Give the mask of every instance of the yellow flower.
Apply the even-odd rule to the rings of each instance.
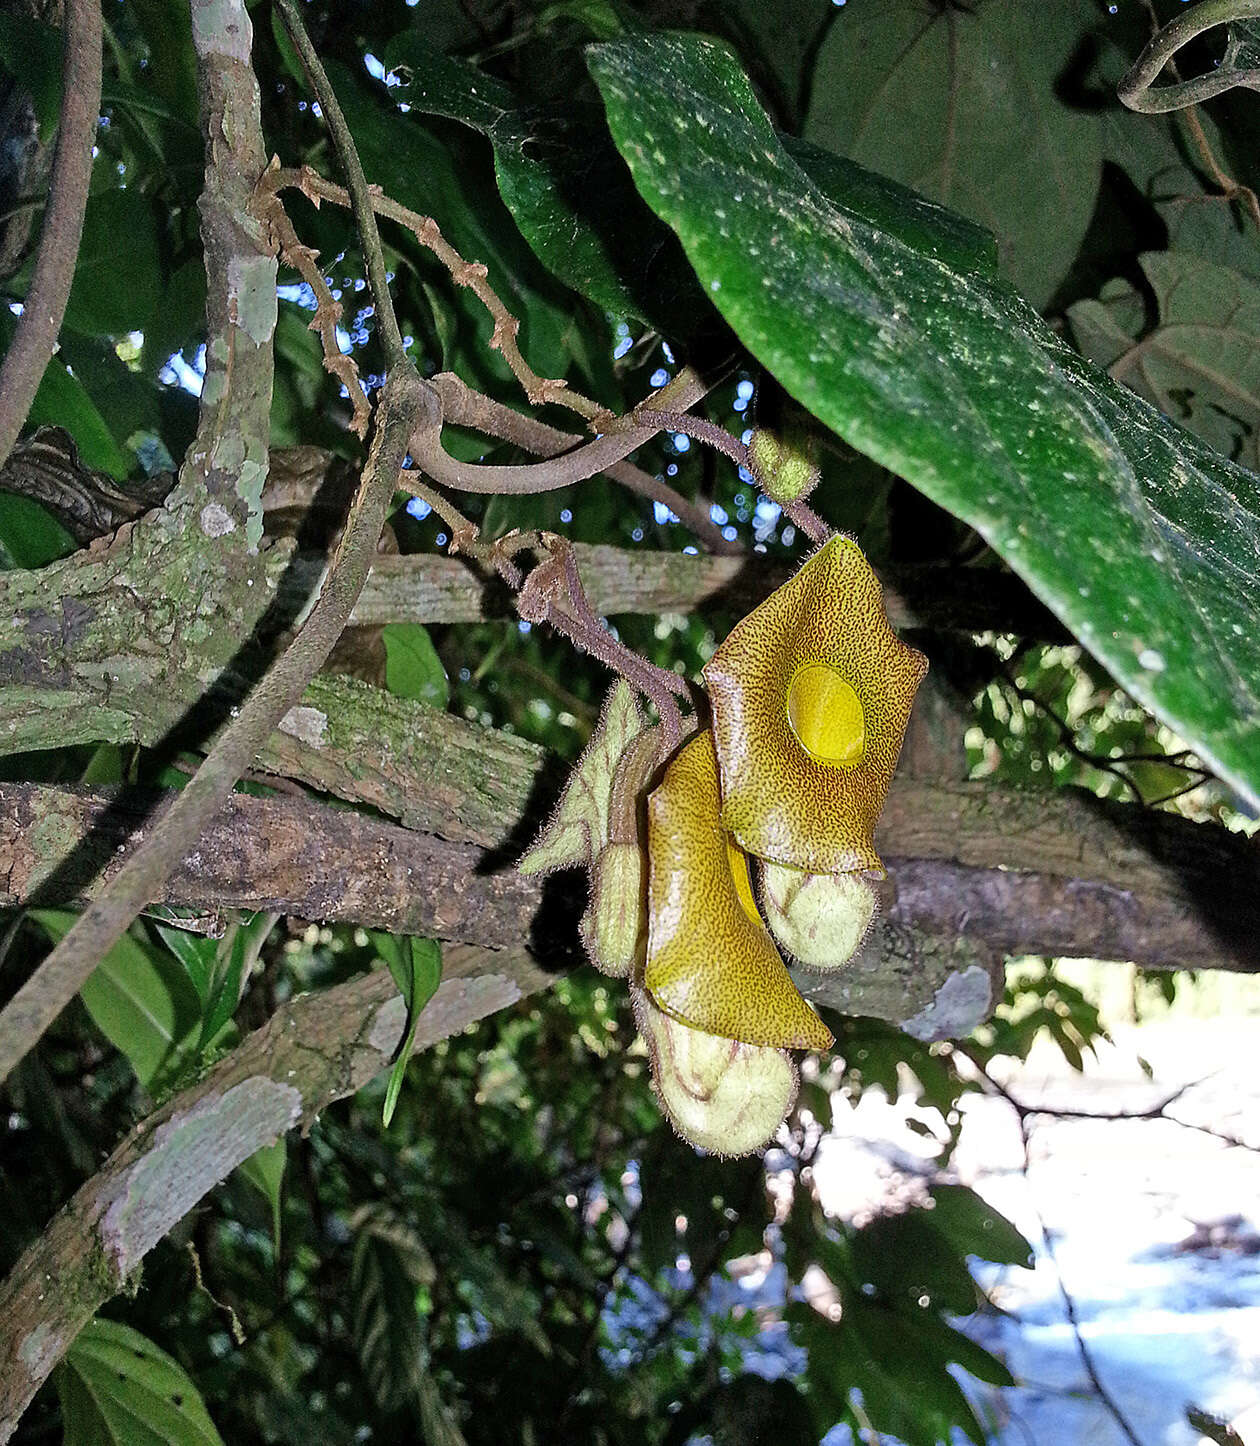
[[[645,987],[660,1010],[697,1030],[748,1044],[785,1048],[825,1049],[833,1042],[830,1032],[796,989],[753,900],[747,859],[722,828],[719,817],[717,767],[712,734],[707,731],[692,739],[674,758],[648,802],[649,839],[648,936]]]
[[[749,854],[816,874],[868,871],[883,873],[872,835],[892,777],[915,692],[928,667],[924,655],[900,642],[886,619],[879,582],[854,540],[838,534],[807,560],[797,574],[734,628],[704,670],[712,704],[714,733],[721,778],[722,822]]]

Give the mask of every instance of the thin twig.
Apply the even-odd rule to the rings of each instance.
[[[370,293],[380,327],[382,343],[391,371],[410,366],[393,306],[383,250],[375,221],[374,202],[354,142],[334,91],[307,32],[294,0],[275,0],[289,37],[297,50],[330,132],[339,164],[346,179],[346,189],[336,188],[350,206],[363,251]]]
[[[1253,75],[1230,65],[1191,79],[1154,89],[1154,83],[1165,66],[1180,49],[1201,33],[1216,26],[1245,18],[1260,16],[1260,0],[1201,0],[1191,10],[1177,17],[1152,38],[1117,87],[1118,98],[1130,109],[1147,113],[1163,113],[1199,103],[1238,85],[1256,85]]]
[[[569,451],[583,440],[580,436],[547,425],[471,389],[455,373],[441,373],[431,379],[442,400],[444,421],[500,438],[538,456],[553,457]],[[687,499],[662,480],[624,459],[606,468],[603,473],[635,494],[666,506],[712,554],[741,556],[746,550],[741,543],[726,539],[705,508]]]
[[[782,515],[812,542],[820,545],[828,541],[834,534],[835,530],[803,499],[782,504]]]
[[[619,462],[658,433],[655,425],[634,426],[601,435],[571,451],[543,463],[499,466],[462,463],[445,452],[441,445],[440,424],[426,432],[419,432],[413,440],[412,455],[417,464],[440,485],[484,495],[529,495],[556,490],[584,480]],[[707,386],[691,368],[683,368],[672,381],[649,397],[649,407],[663,401],[671,408],[686,409],[706,394]]]
[[[676,748],[682,737],[682,719],[676,698],[691,700],[690,687],[677,674],[655,666],[615,638],[592,609],[586,597],[571,543],[556,534],[542,533],[538,539],[549,555],[527,576],[516,598],[519,614],[531,622],[548,622],[583,650],[617,673],[654,703],[660,718],[667,751]]]
[[[21,317],[0,369],[0,466],[4,463],[24,423],[55,346],[74,275],[91,175],[93,140],[100,110],[102,22],[99,0],[66,0],[61,109],[47,205],[43,218],[38,253]]]
[[[1016,1108],[1022,1149],[1021,1172],[1029,1186],[1032,1207],[1036,1213],[1046,1255],[1054,1269],[1060,1295],[1083,1369],[1097,1397],[1131,1446],[1143,1446],[1120,1406],[1101,1380],[1089,1348],[1082,1333],[1075,1300],[1068,1288],[1056,1251],[1052,1234],[1032,1191],[1031,1179],[1030,1130],[1027,1115]]]

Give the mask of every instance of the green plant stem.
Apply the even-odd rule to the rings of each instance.
[[[1202,0],[1191,11],[1179,16],[1155,35],[1120,82],[1116,92],[1122,103],[1131,109],[1147,113],[1165,113],[1198,103],[1236,86],[1260,89],[1260,73],[1241,71],[1229,65],[1193,79],[1154,89],[1154,83],[1165,66],[1182,47],[1208,29],[1237,20],[1260,16],[1260,0]]]
[[[92,168],[92,145],[100,109],[102,24],[99,0],[67,0],[60,118],[49,191],[33,275],[16,332],[0,366],[0,467],[5,462],[26,419],[58,337],[75,270]]]

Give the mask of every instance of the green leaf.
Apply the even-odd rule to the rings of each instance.
[[[206,284],[204,264],[199,257],[185,262],[174,270],[167,281],[159,304],[145,332],[143,355],[145,370],[150,375],[156,375],[174,353],[194,347],[205,333]]]
[[[492,142],[499,193],[536,256],[559,278],[613,315],[649,318],[671,333],[690,325],[704,303],[675,241],[643,204],[609,138],[597,107],[519,107],[509,88],[469,65],[435,54],[426,35],[407,30],[386,47],[384,63],[405,81],[393,93],[417,111],[451,117],[481,132]]]
[[[27,430],[43,425],[60,426],[73,437],[81,460],[87,466],[105,471],[117,479],[125,479],[133,463],[116,441],[109,427],[81,382],[69,373],[60,359],[55,355],[47,366],[26,421]],[[16,320],[6,307],[0,307],[0,346],[8,350]]]
[[[423,702],[435,708],[445,708],[449,700],[449,682],[426,628],[420,623],[389,623],[382,628],[382,635],[386,652],[385,680],[388,691],[398,696]]]
[[[694,266],[739,337],[791,393],[848,442],[904,478],[978,530],[1137,699],[1165,720],[1229,782],[1260,807],[1260,636],[1254,626],[1256,577],[1260,566],[1260,478],[1224,460],[1068,349],[1011,289],[982,273],[957,271],[872,223],[842,191],[819,191],[781,148],[730,53],[702,38],[661,35],[592,48],[590,63],[606,99],[611,129],[648,201],[678,232]],[[673,123],[680,113],[693,118],[682,134]]]
[[[0,14],[0,62],[30,95],[43,141],[49,140],[57,121],[60,103],[62,59],[62,39],[60,31],[30,16],[7,11]]]
[[[1196,166],[1201,163],[1197,153],[1190,152],[1177,115],[1141,115],[1118,106],[1103,115],[1105,157],[1121,168],[1140,192],[1154,207],[1167,230],[1168,250],[1193,254],[1260,280],[1260,252],[1251,223],[1217,191],[1207,189]],[[1213,154],[1223,153],[1223,136],[1208,112],[1200,107],[1197,118]],[[1127,54],[1122,62],[1109,68],[1102,81],[1113,85],[1132,57]]]
[[[152,204],[138,189],[127,187],[99,192],[89,198],[78,259],[64,320],[65,327],[88,334],[117,334],[144,329],[153,313],[160,294],[161,281],[156,220]]]
[[[165,924],[155,923],[152,927],[166,946],[184,967],[198,994],[204,1011],[208,1002],[211,977],[221,941]]]
[[[976,1256],[986,1261],[1032,1268],[1034,1261],[1032,1246],[1015,1226],[967,1186],[942,1184],[933,1186],[930,1193],[934,1204],[930,1217],[934,1228],[961,1254]]]
[[[850,1393],[860,1391],[864,1414],[878,1431],[890,1433],[909,1446],[937,1446],[959,1429],[978,1446],[984,1446],[986,1435],[948,1365],[955,1361],[973,1374],[979,1365],[985,1380],[1000,1376],[1006,1385],[1013,1382],[1000,1363],[926,1309],[898,1310],[855,1293],[844,1292],[839,1320],[834,1323],[806,1304],[791,1304],[785,1313],[796,1341],[808,1350],[807,1377],[811,1392],[834,1421],[845,1410]]]
[[[1147,328],[1144,297],[1126,281],[1110,283],[1098,301],[1084,300],[1068,310],[1074,338],[1083,353],[1224,455],[1256,471],[1260,466],[1260,283],[1221,265],[1192,256],[1162,252],[1143,255],[1139,260],[1156,299],[1158,320]]]
[[[441,944],[434,940],[415,937],[400,938],[380,931],[368,931],[372,941],[389,968],[407,1006],[407,1026],[392,1064],[383,1107],[383,1124],[387,1128],[391,1122],[412,1048],[419,1016],[440,985],[442,968]]]
[[[389,1215],[382,1207],[364,1207],[351,1222],[356,1235],[351,1265],[350,1294],[354,1309],[353,1327],[355,1343],[374,1399],[381,1410],[399,1409],[417,1400],[429,1361],[416,1294],[433,1282],[433,1265],[420,1239],[406,1223]]]
[[[83,1329],[68,1350],[54,1377],[61,1405],[65,1446],[224,1446],[208,1414],[198,1390],[181,1365],[133,1328],[113,1321],[94,1319]]]
[[[1101,173],[1102,139],[1098,115],[1069,105],[1056,95],[1055,83],[1098,16],[1087,0],[1012,0],[984,5],[851,5],[835,22],[818,55],[805,137],[947,204],[989,228],[998,238],[1004,271],[1038,307],[1047,303],[1071,264],[1091,218]]]
[[[130,935],[124,935],[94,970],[79,994],[98,1029],[127,1057],[141,1085],[150,1090],[159,1089],[179,1071],[191,1051],[200,1010],[196,992],[181,964],[164,950],[146,948]],[[56,941],[68,931],[77,916],[65,910],[32,910],[30,916]]]
[[[237,1167],[238,1173],[263,1195],[271,1208],[273,1241],[276,1251],[279,1252],[281,1237],[281,1207],[283,1179],[287,1162],[286,1140],[282,1137],[270,1145],[262,1147]]]
[[[20,495],[0,492],[0,569],[37,569],[76,550],[74,540],[57,519],[35,500]]]

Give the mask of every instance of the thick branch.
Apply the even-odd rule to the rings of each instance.
[[[902,777],[895,784],[876,839],[890,869],[887,915],[891,927],[1002,953],[1042,953],[1131,960],[1153,967],[1214,967],[1260,973],[1260,862],[1248,840],[1221,828],[1061,789],[1045,794],[974,783],[944,784]],[[574,891],[558,879],[550,888],[515,876],[510,847],[487,852],[468,842],[450,842],[303,799],[236,796],[165,884],[161,902],[207,908],[260,908],[498,947],[533,939],[552,953],[573,955]],[[6,783],[0,786],[0,905],[67,903],[98,886],[145,831],[151,799],[118,800],[106,791]],[[519,815],[500,817],[500,842],[526,834]]]
[[[4,463],[22,427],[54,349],[71,287],[80,241],[92,167],[93,140],[100,109],[102,24],[99,0],[66,0],[61,112],[48,200],[43,219],[38,254],[21,318],[0,368],[0,466]]]
[[[751,555],[719,557],[575,543],[574,550],[588,598],[599,615],[681,613],[717,608],[743,615],[794,574],[798,563]],[[1068,639],[1063,626],[1028,591],[1019,578],[995,570],[921,566],[884,570],[886,608],[893,627],[922,627],[967,632],[993,630],[1055,641]],[[413,554],[377,558],[352,619],[356,625],[380,625],[391,621],[462,622],[514,615],[509,591],[467,559]],[[294,570],[300,576],[305,563]]]
[[[232,1169],[297,1125],[309,1127],[331,1101],[354,1093],[388,1066],[402,1031],[406,1010],[386,969],[287,1004],[198,1083],[141,1123],[28,1250],[0,1290],[0,1442],[8,1440],[26,1406],[88,1319],[120,1289],[150,1249]],[[491,951],[455,948],[445,951],[443,981],[418,1021],[415,1048],[426,1048],[545,985],[551,978],[523,950]]]
[[[228,570],[233,559],[194,528],[181,530],[182,516],[161,511],[96,547],[38,571],[0,575],[0,754],[85,742],[155,743],[183,720],[189,743],[205,742],[189,714],[243,690],[228,667],[268,601],[289,618],[303,608],[325,572],[322,557],[293,560],[284,546],[261,558],[258,578]],[[588,598],[599,614],[691,612],[705,606],[743,615],[788,578],[792,567],[760,556],[717,557],[579,545],[574,548]],[[1013,576],[990,570],[925,567],[890,571],[885,599],[893,625],[981,630],[1007,629],[1038,638],[1065,637],[1061,626]],[[514,616],[511,595],[501,582],[466,559],[424,555],[378,557],[350,620],[365,627],[394,621],[455,622]]]

